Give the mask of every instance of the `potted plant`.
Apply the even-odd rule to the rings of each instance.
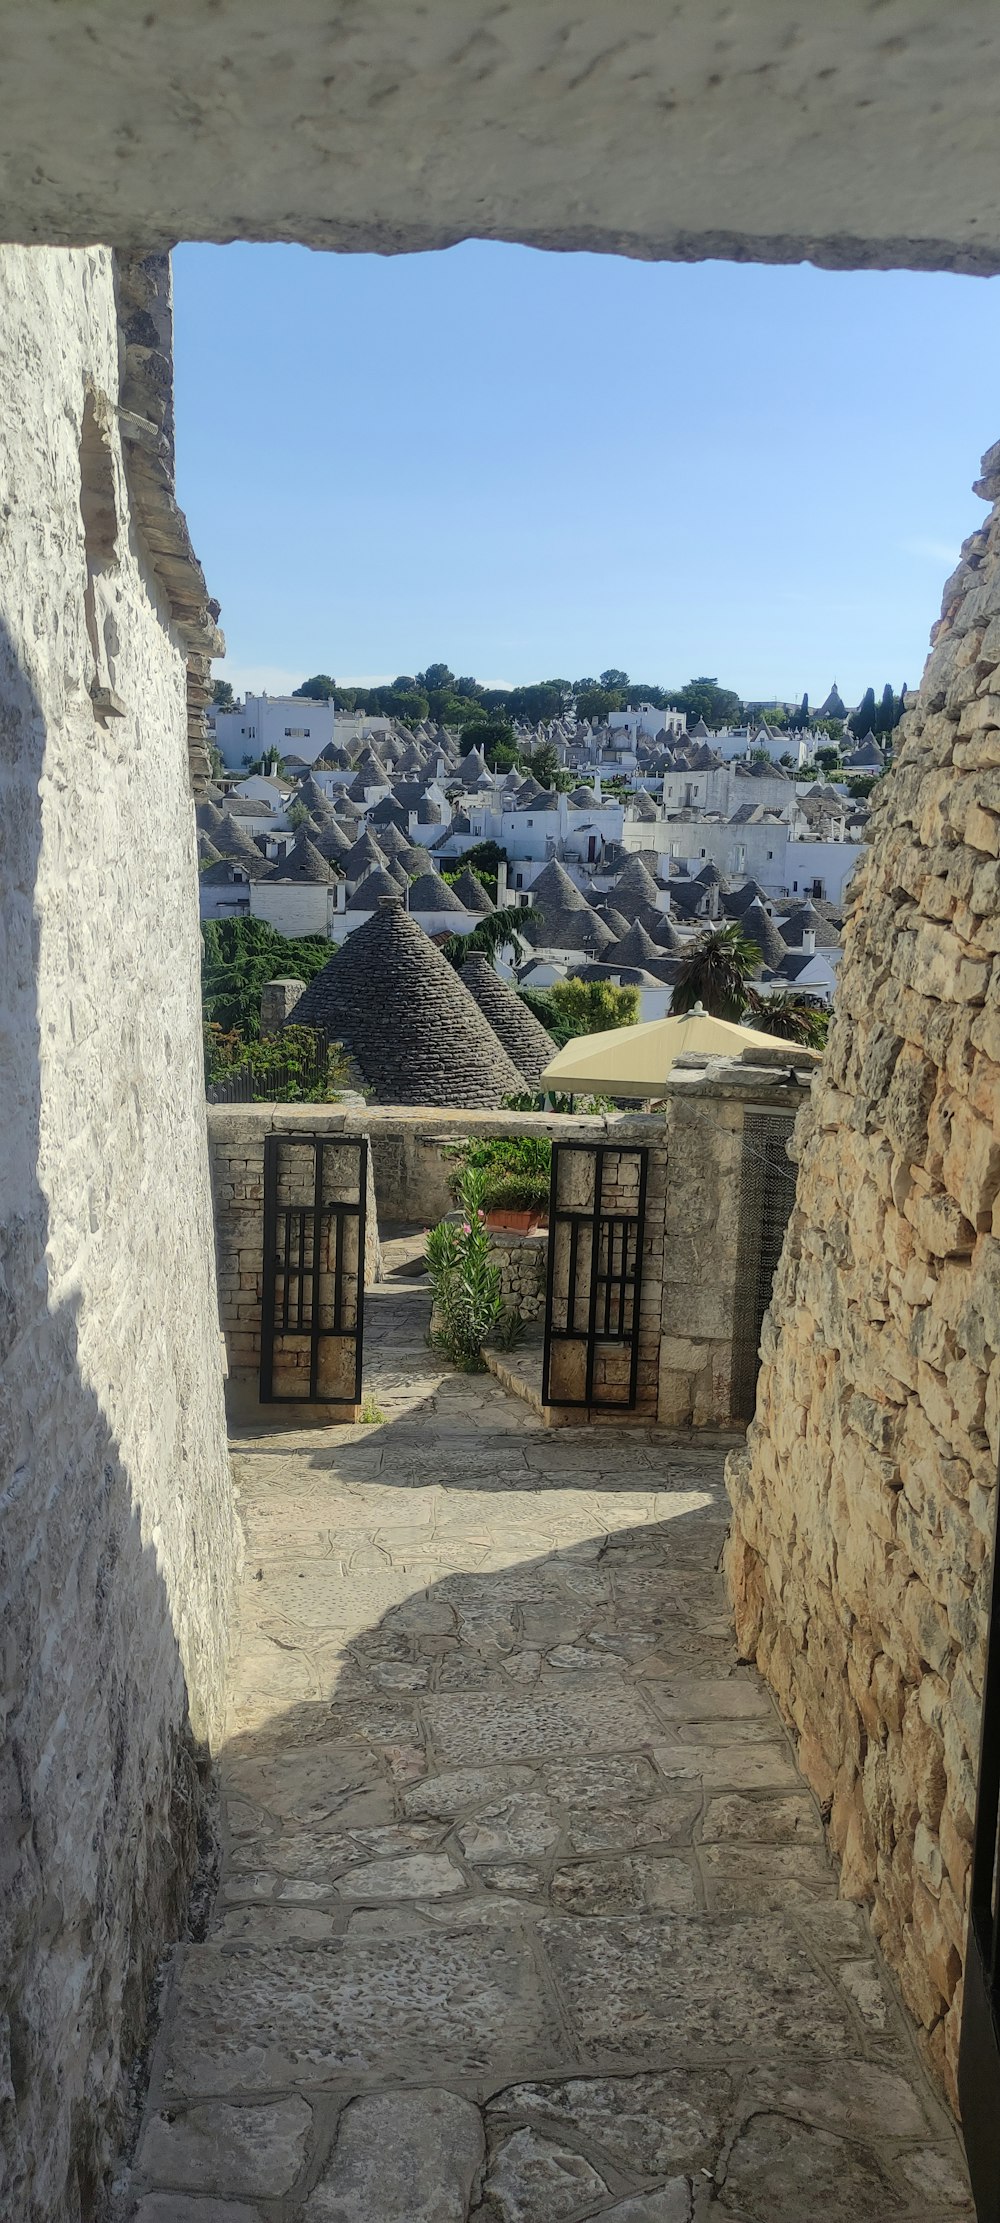
[[[490,1230],[530,1233],[547,1224],[549,1196],[549,1175],[540,1172],[510,1170],[486,1176],[482,1203]]]
[[[481,1206],[490,1230],[529,1233],[547,1225],[552,1146],[547,1138],[529,1135],[509,1135],[473,1141],[461,1146],[461,1166],[453,1181],[453,1191],[457,1196],[460,1184],[470,1172],[482,1178]]]

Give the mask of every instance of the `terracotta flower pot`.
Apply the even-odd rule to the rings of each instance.
[[[489,1210],[486,1216],[488,1229],[498,1232],[515,1232],[527,1234],[547,1226],[547,1219],[540,1216],[536,1207],[520,1210]]]

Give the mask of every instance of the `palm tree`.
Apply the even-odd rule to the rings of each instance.
[[[441,944],[442,954],[459,971],[468,955],[483,954],[492,962],[501,951],[509,949],[516,959],[520,954],[522,938],[517,921],[522,921],[527,914],[511,906],[485,915],[468,935],[454,934]]]
[[[691,1012],[699,1003],[710,1016],[731,1021],[740,1021],[752,1004],[748,977],[761,966],[761,953],[756,944],[742,932],[738,922],[733,922],[709,935],[680,963],[674,984],[671,1011],[675,1015]]]
[[[750,1008],[753,1013],[755,1027],[778,1038],[821,1050],[826,1042],[830,1015],[827,1010],[812,1003],[803,994],[792,991],[765,996],[751,990]]]

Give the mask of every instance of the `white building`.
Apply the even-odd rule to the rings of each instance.
[[[332,702],[317,702],[304,697],[247,696],[233,711],[217,710],[215,716],[215,737],[224,765],[233,770],[273,749],[281,756],[295,755],[310,764],[335,737],[335,714]]]
[[[670,740],[684,739],[687,731],[687,713],[671,708],[659,709],[649,704],[641,704],[635,708],[609,713],[606,723],[613,733],[625,731],[633,738],[641,736],[653,739],[665,733]]]

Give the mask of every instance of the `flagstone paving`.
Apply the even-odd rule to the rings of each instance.
[[[721,1448],[633,1430],[547,1431],[488,1377],[445,1375],[423,1341],[428,1305],[419,1285],[395,1278],[369,1298],[367,1381],[384,1417],[368,1427],[241,1437],[234,1448],[249,1540],[222,1784],[224,1868],[209,1938],[176,1953],[135,2172],[138,2223],[700,2223],[958,2223],[972,2213],[958,2140],[924,2076],[860,1911],[838,1900],[817,1811],[761,1683],[736,1660],[717,1564],[726,1522]],[[413,1246],[387,1245],[389,1263],[405,1268]]]

